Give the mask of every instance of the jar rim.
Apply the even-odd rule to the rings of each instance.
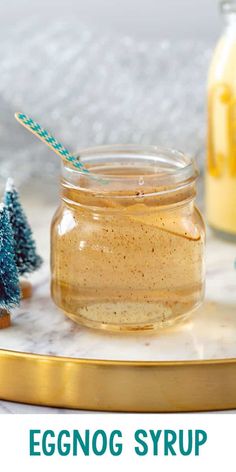
[[[62,168],[62,174],[65,179],[74,185],[85,188],[91,188],[95,186],[104,186],[103,190],[109,189],[110,186],[104,185],[104,181],[108,181],[112,184],[124,186],[130,188],[145,184],[150,187],[154,186],[156,188],[165,186],[178,187],[196,180],[198,172],[194,159],[180,151],[169,148],[165,148],[154,145],[117,144],[113,145],[106,145],[81,149],[77,155],[78,159],[90,172],[86,174],[80,169],[73,167],[71,163],[63,161]],[[118,162],[123,170],[129,166],[129,172],[120,174],[114,172],[118,166]],[[108,160],[110,163],[110,171],[107,166]]]

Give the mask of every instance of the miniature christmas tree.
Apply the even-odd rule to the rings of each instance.
[[[8,179],[6,186],[4,198],[4,202],[9,213],[10,222],[13,234],[13,245],[16,265],[20,276],[33,272],[41,266],[42,262],[41,257],[37,254],[35,242],[33,238],[32,231],[27,220],[26,216],[20,203],[18,194],[14,186],[12,179]]]
[[[18,273],[14,257],[13,236],[9,219],[9,215],[6,207],[2,203],[0,206],[0,329],[10,325],[10,318],[9,309],[17,305],[20,299],[20,291]]]

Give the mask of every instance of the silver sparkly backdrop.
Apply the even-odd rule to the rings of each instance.
[[[52,179],[59,170],[58,158],[14,121],[14,111],[22,111],[30,115],[51,131],[74,151],[83,146],[107,143],[148,143],[174,147],[190,153],[198,158],[201,164],[204,156],[205,126],[205,91],[207,71],[212,47],[200,41],[173,42],[163,41],[140,41],[125,37],[109,36],[92,32],[75,22],[70,23],[54,22],[45,28],[37,23],[25,23],[16,28],[8,37],[2,37],[0,43],[0,181],[1,184],[9,174],[13,176],[19,185],[34,177],[45,180]]]

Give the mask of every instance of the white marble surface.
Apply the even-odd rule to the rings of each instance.
[[[207,265],[206,302],[194,313],[189,322],[179,325],[175,328],[161,331],[155,334],[110,334],[96,331],[79,326],[66,317],[54,304],[50,298],[48,252],[47,242],[45,241],[44,253],[45,259],[44,267],[31,278],[34,286],[34,293],[32,298],[22,302],[20,308],[13,312],[11,328],[0,331],[0,348],[41,354],[100,359],[133,360],[172,360],[226,358],[236,357],[236,271],[234,267],[234,261],[236,254],[236,245],[219,241],[209,234],[207,248]]]
[[[52,303],[49,292],[48,243],[48,226],[52,213],[52,209],[48,207],[44,212],[44,224],[35,218],[36,212],[30,211],[40,249],[45,258],[44,268],[34,275],[34,295],[32,299],[23,302],[20,308],[13,315],[13,324],[11,328],[0,331],[0,348],[44,354],[90,358],[115,359],[156,360],[229,358],[236,357],[236,272],[234,266],[234,261],[236,257],[236,245],[215,239],[212,234],[208,234],[207,255],[207,270],[206,301],[189,322],[176,328],[153,335],[123,335],[99,333],[78,326],[64,316]],[[71,412],[71,410],[60,410],[51,408],[21,405],[0,401],[0,413],[20,413]]]
[[[236,287],[227,303],[222,300],[223,291],[218,289],[221,280],[225,280],[225,270],[221,265],[221,271],[214,277],[215,281],[207,289],[208,299],[199,310],[195,312],[191,320],[172,329],[164,330],[156,334],[135,334],[127,335],[102,333],[79,326],[67,318],[52,302],[49,291],[48,266],[45,266],[43,271],[38,276],[34,286],[34,296],[29,300],[23,301],[20,308],[12,314],[12,328],[0,331],[0,348],[32,353],[84,358],[122,360],[173,360],[225,358],[236,357],[236,298],[233,304],[236,293]],[[226,295],[229,287],[233,287],[233,279],[230,286],[230,274],[228,274],[227,284],[224,288]],[[236,278],[236,273],[232,275]]]

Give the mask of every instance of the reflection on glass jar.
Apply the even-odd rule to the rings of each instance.
[[[167,326],[180,319],[197,307],[202,300],[204,289],[204,226],[201,215],[194,205],[197,172],[193,161],[179,152],[160,149],[153,146],[106,146],[84,150],[80,155],[80,159],[91,172],[85,175],[74,169],[67,163],[62,166],[62,202],[53,219],[51,239],[51,252],[52,296],[56,304],[74,321],[95,328],[126,331],[150,330]]]

